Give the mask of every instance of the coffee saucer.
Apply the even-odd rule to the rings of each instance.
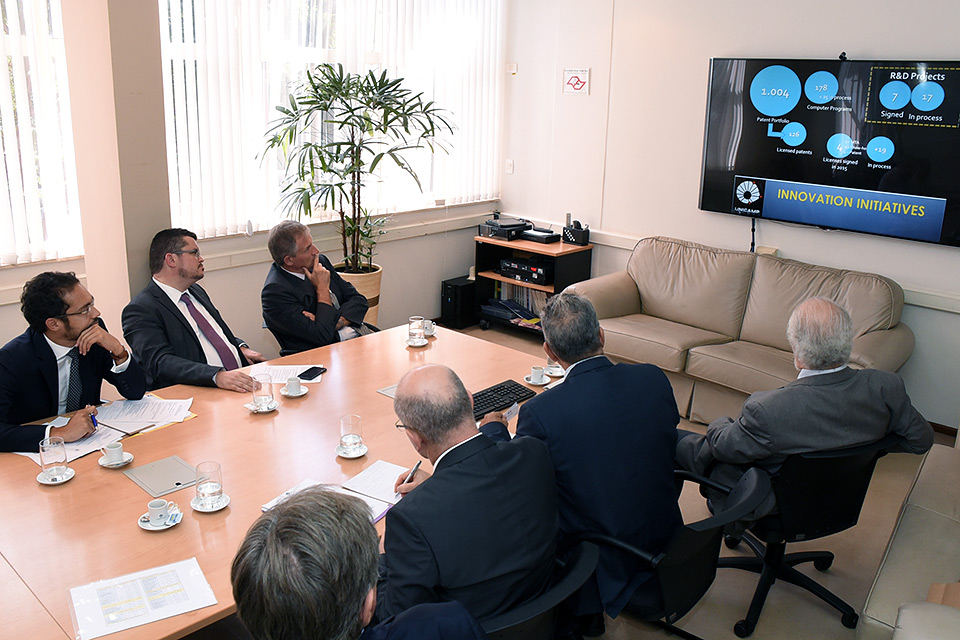
[[[123,458],[120,462],[112,463],[106,463],[106,456],[101,456],[98,461],[98,464],[102,467],[111,469],[115,469],[123,467],[133,461],[134,457],[132,453],[128,452],[123,452]]]
[[[150,523],[149,512],[146,512],[139,517],[137,522],[140,528],[147,531],[159,531],[171,528],[180,522],[182,515],[178,508],[175,508],[170,511],[167,521],[160,525],[154,525]]]
[[[548,376],[556,378],[563,377],[565,374],[564,368],[559,365],[552,365],[544,368],[544,373]]]
[[[51,486],[65,483],[75,476],[75,471],[73,468],[67,467],[66,471],[60,479],[54,480],[50,480],[42,470],[37,477],[37,481],[42,484]]]
[[[296,393],[292,393],[288,390],[286,386],[281,387],[280,392],[282,396],[295,398],[303,396],[308,392],[308,388],[305,384],[301,384],[300,392]]]
[[[251,403],[247,403],[242,405],[253,413],[267,413],[271,412],[275,410],[279,407],[279,401],[274,400],[266,407],[262,409],[257,408],[255,404]]]
[[[367,453],[368,449],[366,445],[361,444],[355,452],[351,453],[347,453],[343,447],[339,445],[336,448],[336,452],[338,456],[348,459],[352,459],[361,457]]]
[[[212,513],[221,510],[230,504],[230,497],[226,494],[222,494],[218,501],[213,506],[208,508],[201,506],[199,498],[195,496],[190,502],[190,506],[196,511],[207,513]]]
[[[425,338],[417,340],[411,339],[406,339],[406,344],[411,347],[417,348],[425,346],[428,344],[428,340]]]
[[[538,382],[534,382],[529,374],[522,379],[527,383],[534,386],[545,386],[551,382],[549,378],[545,378]]]

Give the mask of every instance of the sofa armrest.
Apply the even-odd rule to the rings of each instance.
[[[893,640],[928,640],[956,638],[957,630],[960,626],[960,610],[951,606],[926,602],[910,602],[902,605],[899,609]]]
[[[862,335],[854,340],[850,363],[860,367],[896,372],[909,358],[913,351],[915,342],[915,338],[911,329],[902,322],[890,329],[874,331]]]
[[[599,319],[624,316],[641,313],[640,294],[635,282],[626,271],[621,271],[579,282],[567,287],[564,291],[577,293],[587,298],[593,304]]]

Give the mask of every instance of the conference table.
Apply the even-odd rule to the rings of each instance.
[[[70,588],[195,557],[218,601],[215,605],[112,634],[109,638],[179,638],[235,612],[230,582],[230,563],[248,528],[261,513],[261,506],[306,479],[339,485],[380,459],[410,468],[420,458],[402,432],[396,428],[391,398],[377,391],[396,384],[404,373],[417,366],[436,362],[453,368],[471,392],[510,378],[519,381],[544,359],[439,327],[424,348],[406,346],[406,325],[357,339],[274,360],[271,364],[323,364],[329,370],[300,398],[287,398],[274,391],[280,407],[271,413],[254,414],[243,406],[251,396],[213,388],[178,385],[156,391],[159,398],[194,398],[191,409],[197,417],[124,439],[124,450],[135,455],[130,468],[175,455],[193,465],[208,459],[222,464],[223,489],[232,501],[218,513],[198,513],[188,506],[196,491],[192,486],[163,496],[176,502],[183,512],[182,522],[163,531],[142,531],[136,523],[152,497],[118,470],[99,467],[95,453],[70,462],[77,476],[61,486],[43,486],[35,480],[40,468],[27,457],[0,453],[0,584],[0,637],[74,638]],[[362,416],[366,456],[349,460],[336,456],[340,416],[353,413]]]

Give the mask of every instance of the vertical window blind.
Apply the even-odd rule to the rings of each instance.
[[[263,155],[264,134],[305,69],[323,62],[342,63],[345,70],[358,73],[374,70],[405,79],[405,85],[448,111],[456,130],[450,140],[450,154],[417,151],[411,158],[424,190],[387,163],[380,164],[381,181],[364,195],[372,213],[399,211],[432,206],[439,200],[454,204],[499,197],[498,164],[504,0],[160,0],[165,105],[172,222],[208,237],[269,228],[283,215],[278,206],[283,167],[279,158]]]
[[[59,0],[0,0],[0,15],[4,27],[0,35],[0,56],[3,62],[4,87],[0,92],[0,168],[4,189],[0,190],[0,266],[82,255],[83,251],[79,212],[76,170]]]

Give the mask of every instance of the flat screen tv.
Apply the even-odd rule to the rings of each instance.
[[[703,210],[955,246],[960,243],[960,62],[738,59],[711,59],[699,208]]]

